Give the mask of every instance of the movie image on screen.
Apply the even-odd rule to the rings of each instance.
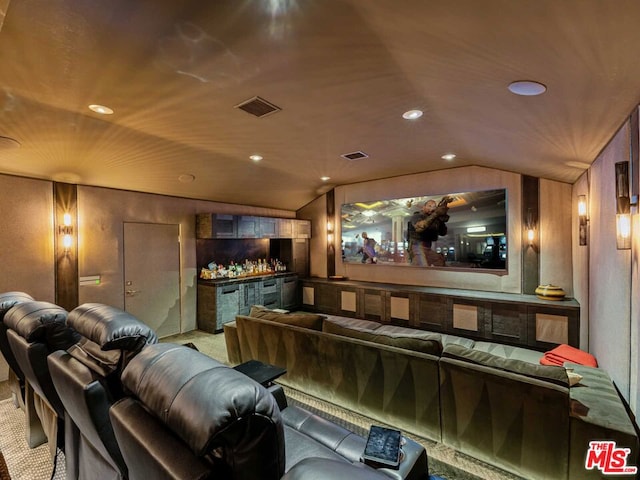
[[[508,245],[507,232],[507,189],[438,194],[394,199],[374,200],[343,204],[341,208],[342,262],[372,265],[394,265],[472,269],[507,270]]]

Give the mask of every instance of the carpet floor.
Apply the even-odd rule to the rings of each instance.
[[[59,450],[56,461],[56,471],[53,477],[54,462],[50,456],[47,443],[32,449],[27,446],[24,411],[15,407],[11,399],[0,400],[0,419],[0,451],[5,460],[11,480],[62,480],[66,478],[64,454]]]

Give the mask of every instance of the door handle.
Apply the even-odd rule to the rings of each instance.
[[[137,294],[142,292],[138,290],[126,290],[125,293],[128,296],[135,296]]]

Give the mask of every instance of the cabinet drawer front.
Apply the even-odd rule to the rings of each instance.
[[[272,281],[267,281],[263,282],[262,289],[263,295],[275,293],[279,292],[278,291],[276,279]]]
[[[228,294],[239,291],[240,287],[240,285],[231,285],[229,286],[224,286],[219,288],[219,292],[223,295]]]

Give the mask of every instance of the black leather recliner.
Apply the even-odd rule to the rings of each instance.
[[[132,394],[113,405],[110,412],[116,437],[128,467],[130,480],[210,478],[254,480],[279,480],[285,472],[285,444],[282,420],[275,398],[262,386],[235,370],[185,346],[166,343],[148,346],[128,364],[122,376],[124,386]]]
[[[25,397],[25,377],[17,362],[8,342],[7,333],[8,329],[4,323],[4,317],[8,310],[18,304],[35,300],[28,294],[23,292],[5,292],[0,295],[0,351],[4,357],[9,367],[9,376],[8,381],[14,403],[17,408],[25,409],[24,399]]]
[[[297,406],[288,406],[281,387],[274,386],[267,389],[238,371],[185,346],[170,344],[149,345],[130,362],[123,372],[122,382],[129,395],[113,405],[110,412],[114,430],[132,480],[173,479],[279,480],[286,474],[286,480],[343,478],[425,480],[427,473],[425,449],[409,439],[405,447],[405,459],[398,470],[384,469],[376,470],[360,462],[366,440],[352,432]],[[325,472],[340,474],[342,477],[332,477]]]
[[[38,436],[35,431],[37,427],[30,408],[26,408],[26,418],[31,436],[26,439],[32,448],[48,440],[52,459],[57,455],[57,448],[64,450],[64,408],[51,379],[47,362],[47,358],[51,352],[71,346],[78,339],[66,325],[67,311],[56,305],[46,302],[31,301],[17,304],[5,314],[4,323],[7,328],[7,339],[16,361],[24,375],[26,380],[25,402],[27,406],[33,404],[42,427],[42,435]]]
[[[103,304],[90,303],[79,306],[68,314],[67,324],[81,336],[81,340],[66,351],[53,352],[47,359],[53,382],[66,411],[65,434],[65,450],[66,478],[70,480],[85,479],[126,479],[128,475],[127,468],[114,434],[109,416],[109,407],[122,396],[121,374],[124,367],[145,345],[157,343],[156,333],[136,318],[121,310]]]

